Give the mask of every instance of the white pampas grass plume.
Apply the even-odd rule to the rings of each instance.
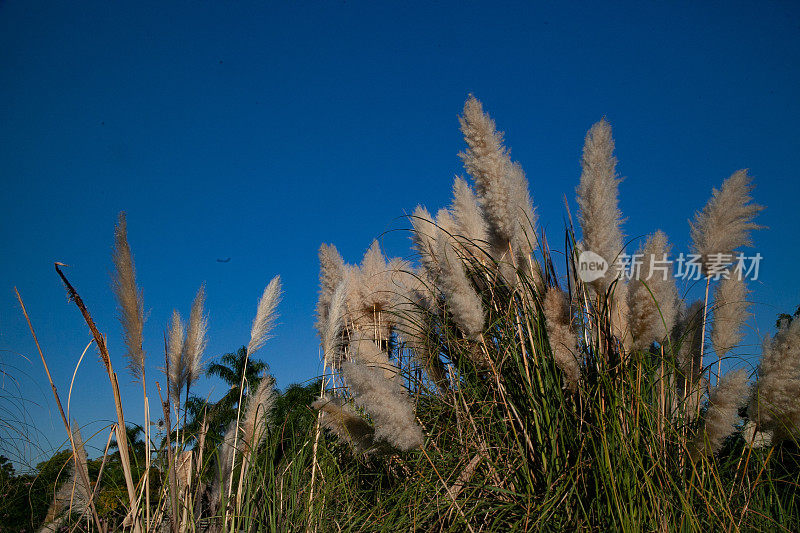
[[[350,348],[349,359],[353,360],[370,368],[379,369],[384,377],[389,380],[395,380],[399,375],[399,369],[391,363],[387,354],[376,343],[373,339],[370,333],[363,331],[356,331],[352,333],[350,341]]]
[[[436,244],[437,236],[441,231],[437,226],[432,217],[426,208],[418,205],[410,218],[413,230],[411,236],[413,246],[417,253],[421,264],[427,275],[430,279],[434,279],[438,276],[439,270],[439,259],[436,253]]]
[[[334,245],[322,244],[318,252],[320,266],[319,283],[319,296],[317,305],[316,316],[317,320],[316,325],[318,332],[322,336],[330,306],[333,293],[344,278],[346,269],[344,261]]]
[[[743,369],[722,377],[717,385],[711,392],[709,399],[709,406],[706,412],[703,427],[695,439],[691,450],[694,457],[715,453],[720,450],[725,439],[732,434],[739,420],[738,409],[740,405],[744,403],[747,392],[747,374]]]
[[[702,257],[703,270],[707,274],[710,265],[716,262],[712,256],[717,254],[730,255],[739,247],[752,245],[750,231],[763,228],[752,221],[764,207],[753,203],[750,194],[753,188],[747,170],[743,169],[736,172],[723,182],[721,189],[712,189],[712,197],[701,211],[695,213],[694,220],[690,221],[692,245],[693,251]]]
[[[359,267],[360,271],[359,282],[357,286],[362,304],[362,309],[369,319],[372,319],[375,313],[390,310],[393,305],[396,292],[391,282],[391,273],[385,257],[377,240],[374,240],[365,254]],[[387,315],[382,319],[389,319]]]
[[[676,383],[679,395],[685,399],[686,412],[691,415],[695,414],[702,394],[702,385],[701,380],[703,371],[701,355],[703,311],[703,300],[694,301],[688,308],[682,309],[672,335],[672,343],[673,349],[677,349],[676,358],[678,374]]]
[[[482,104],[471,94],[465,104],[463,114],[460,118],[461,130],[468,147],[460,156],[468,173],[473,177],[480,205],[486,224],[494,258],[501,263],[504,277],[509,281],[515,281],[512,260],[507,253],[510,247],[519,262],[526,261],[537,243],[533,231],[537,221],[530,197],[528,182],[520,165],[510,160],[509,153],[503,144],[503,133],[497,130],[494,122],[488,114],[484,113]]]
[[[329,398],[324,396],[312,402],[312,407],[322,413],[321,422],[323,427],[351,445],[358,452],[362,452],[368,449],[373,445],[375,431],[369,424],[341,399],[337,398]]]
[[[142,379],[144,373],[143,328],[144,320],[143,299],[141,290],[137,287],[134,263],[127,237],[127,225],[125,212],[120,212],[115,231],[115,237],[112,257],[115,269],[113,279],[112,287],[118,303],[119,320],[123,328],[123,338],[127,348],[128,365],[135,379]]]
[[[451,211],[446,208],[441,208],[437,213],[435,219],[436,224],[451,240],[455,240],[459,233],[457,223]]]
[[[282,296],[280,276],[275,276],[266,287],[258,303],[256,316],[255,316],[251,330],[251,337],[247,349],[248,356],[251,356],[259,350],[270,337],[269,333],[273,328],[277,314],[276,310]]]
[[[204,313],[205,291],[204,283],[199,289],[193,302],[190,314],[188,329],[184,346],[184,350],[186,381],[187,386],[191,386],[199,378],[202,371],[202,357],[206,347],[207,341],[206,337],[208,326],[208,318]]]
[[[170,390],[175,402],[180,403],[180,397],[186,384],[186,364],[184,351],[185,333],[184,325],[178,310],[173,310],[170,326],[167,339],[167,350],[169,361],[169,372]]]
[[[263,375],[258,385],[248,396],[246,412],[242,424],[242,439],[248,454],[251,454],[262,444],[266,437],[267,420],[273,408],[276,398],[274,387],[274,380],[271,376]]]
[[[740,343],[743,337],[742,328],[749,315],[747,298],[749,292],[743,279],[734,275],[727,279],[721,280],[717,285],[715,290],[712,328],[710,333],[711,343],[717,357],[721,358],[729,351]]]
[[[229,484],[233,470],[234,453],[237,430],[237,421],[233,420],[228,426],[222,442],[218,449],[217,462],[217,474],[211,487],[210,500],[215,515],[219,513],[221,509],[222,499]]]
[[[576,390],[580,374],[580,366],[575,354],[578,353],[576,336],[571,326],[570,305],[566,294],[554,286],[547,290],[543,304],[548,339],[555,362],[564,374],[565,387],[573,392]]]
[[[408,450],[420,447],[423,441],[421,427],[416,423],[413,406],[398,380],[386,379],[381,369],[375,368],[353,361],[348,361],[342,364],[343,375],[348,386],[355,399],[356,405],[366,410],[372,418],[375,425],[375,439],[384,440],[400,450]]]
[[[322,333],[322,341],[323,357],[326,363],[338,369],[342,359],[342,335],[345,325],[345,318],[347,297],[349,289],[348,279],[345,276],[334,291],[330,300],[329,312],[327,314],[326,319]]]
[[[459,119],[462,133],[467,144],[467,149],[459,155],[463,161],[466,171],[473,177],[493,246],[501,251],[513,237],[516,220],[513,211],[513,201],[507,177],[511,164],[507,151],[503,144],[503,133],[497,130],[494,122],[488,114],[484,113],[482,105],[474,96],[470,95],[465,104],[462,115]]]
[[[800,319],[782,321],[778,331],[773,338],[765,341],[758,371],[758,378],[748,411],[749,418],[755,421],[759,430],[774,432],[774,443],[800,436]]]
[[[511,239],[512,247],[517,255],[520,263],[527,263],[529,257],[533,252],[537,245],[535,230],[537,222],[537,216],[531,200],[528,181],[521,166],[516,162],[511,165],[508,175],[509,187],[515,219],[514,231]]]
[[[453,197],[451,210],[456,223],[457,234],[467,240],[466,245],[477,258],[480,246],[488,240],[487,226],[482,213],[477,197],[472,189],[462,177],[456,177],[453,186]]]
[[[476,340],[483,331],[485,320],[481,299],[474,289],[468,278],[462,261],[445,235],[441,232],[437,237],[437,254],[441,259],[441,270],[439,278],[440,285],[455,323],[465,334],[468,338]]]
[[[677,291],[671,266],[668,260],[670,248],[666,235],[662,231],[657,231],[647,239],[638,252],[642,257],[638,276],[634,276],[629,286],[628,301],[630,316],[629,324],[633,340],[633,349],[647,349],[654,341],[661,342],[671,332],[675,324],[677,313]]]
[[[592,126],[586,135],[581,165],[582,171],[577,191],[578,215],[583,237],[583,249],[599,254],[608,262],[609,268],[605,276],[591,282],[592,287],[601,294],[606,291],[614,278],[618,277],[619,273],[616,258],[623,250],[624,243],[621,228],[623,220],[618,205],[618,188],[621,181],[616,172],[616,158],[613,154],[614,148],[611,127],[604,118]]]

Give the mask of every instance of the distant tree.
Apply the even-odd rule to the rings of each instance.
[[[262,372],[269,370],[268,364],[260,360],[252,358],[247,360],[247,348],[243,346],[234,353],[227,353],[220,357],[220,361],[210,364],[206,373],[210,376],[217,376],[230,386],[228,393],[215,404],[223,408],[234,409],[238,408],[239,389],[245,364],[247,362],[245,378],[246,387],[253,387],[259,383]]]
[[[780,313],[776,321],[776,327],[780,328],[782,322],[787,320],[789,324],[796,318],[800,317],[800,307],[799,305],[793,314],[794,315],[790,315],[785,313]]]

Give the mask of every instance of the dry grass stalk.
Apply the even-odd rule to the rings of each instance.
[[[54,383],[45,358],[26,308],[19,292],[15,286],[15,293],[27,322],[43,365],[54,396],[55,401],[62,419],[63,424],[69,436],[73,454],[76,454],[76,447],[73,438],[73,434],[65,413],[55,384]],[[104,531],[95,507],[94,499],[90,497],[89,505],[94,521],[98,531]],[[78,473],[81,477],[83,482],[86,486],[90,486],[90,481],[88,477],[88,473],[84,476],[83,471],[78,468]]]
[[[105,367],[111,383],[118,423],[118,428],[126,428],[124,414],[117,376],[113,369],[108,351],[105,343],[105,339],[98,330],[88,310],[77,292],[60,269],[60,265],[56,262],[55,269],[67,289],[69,299],[74,302],[81,312],[92,334]],[[118,438],[118,447],[129,499],[129,511],[134,529],[137,533],[142,529],[138,516],[139,512],[137,500],[130,467],[130,459],[127,438]]]

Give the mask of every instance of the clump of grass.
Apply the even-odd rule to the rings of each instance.
[[[579,253],[591,249],[611,263],[625,251],[613,139],[607,120],[593,125],[585,138],[578,197],[578,229],[566,223],[563,254],[552,252],[539,228],[526,176],[504,145],[503,136],[478,100],[470,95],[460,121],[467,148],[461,155],[470,180],[455,178],[452,200],[436,214],[419,205],[410,218],[412,245],[418,261],[386,257],[375,240],[358,264],[347,264],[332,244],[320,248],[320,296],[316,313],[323,367],[322,380],[278,394],[267,375],[258,385],[245,383],[248,360],[268,339],[281,293],[278,277],[267,286],[258,305],[240,376],[239,400],[229,424],[209,426],[205,409],[201,433],[187,435],[188,422],[173,433],[169,422],[158,469],[147,469],[156,482],[156,497],[139,511],[139,497],[132,498],[126,528],[150,531],[168,524],[172,530],[391,530],[467,531],[546,530],[796,530],[798,526],[798,390],[800,321],[786,322],[766,345],[752,393],[745,371],[731,371],[710,388],[712,372],[736,351],[747,312],[747,289],[736,280],[716,281],[706,267],[706,298],[693,302],[682,299],[669,270],[665,278],[654,266],[671,252],[666,234],[653,232],[640,249],[646,258],[638,274],[614,265],[603,278],[585,283],[578,274]],[[752,204],[750,178],[739,172],[723,184],[690,227],[695,248],[703,259],[747,245],[760,207]],[[199,362],[207,328],[202,287],[193,307],[186,336],[176,313],[165,342],[166,419],[170,421],[170,398],[190,411],[189,380],[200,376]],[[76,292],[59,271],[90,326],[113,385],[117,381],[103,339]],[[709,334],[716,360],[704,361],[709,287],[715,282]],[[114,398],[124,427],[117,386]]]

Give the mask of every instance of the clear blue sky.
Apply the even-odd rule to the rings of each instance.
[[[320,370],[313,318],[317,287],[316,250],[321,242],[334,242],[348,261],[356,262],[374,237],[386,233],[384,243],[391,255],[409,255],[402,217],[421,202],[434,209],[448,203],[453,175],[461,172],[457,115],[470,91],[483,101],[529,176],[534,201],[553,243],[563,243],[564,194],[573,206],[583,136],[592,123],[606,116],[615,130],[626,234],[634,236],[664,228],[679,251],[687,251],[688,218],[706,202],[711,189],[738,168],[748,167],[757,182],[756,199],[769,207],[760,220],[771,229],[757,233],[757,249],[765,257],[753,297],[760,335],[770,333],[775,315],[800,305],[797,243],[800,154],[800,11],[797,2],[656,2],[552,4],[468,2],[381,3],[375,2],[48,2],[8,0],[0,4],[0,355],[4,372],[1,420],[21,419],[13,396],[26,397],[27,421],[45,449],[63,442],[64,434],[32,342],[12,291],[16,285],[25,299],[62,396],[66,396],[75,363],[90,337],[75,307],[68,303],[51,263],[61,261],[108,338],[131,422],[142,422],[139,386],[128,382],[109,279],[113,224],[120,209],[129,212],[129,235],[149,317],[145,329],[149,376],[155,378],[163,357],[163,331],[173,307],[186,315],[197,287],[206,281],[210,319],[209,359],[246,343],[258,296],[271,277],[281,274],[286,292],[276,336],[259,355],[269,362],[280,386],[313,378]],[[71,413],[92,432],[114,417],[109,384],[92,350],[77,373]],[[204,380],[196,390],[215,399],[225,391],[219,382]],[[7,430],[0,448],[12,449]]]

